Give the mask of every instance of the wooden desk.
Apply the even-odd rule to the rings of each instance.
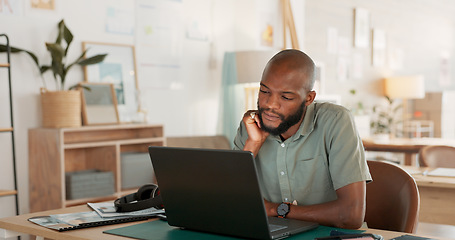
[[[0,238],[15,236],[19,235],[18,233],[28,234],[38,236],[37,239],[41,239],[45,238],[59,240],[85,240],[89,239],[104,240],[124,240],[128,238],[102,233],[103,231],[140,223],[142,222],[135,222],[111,225],[75,230],[60,232],[46,228],[30,222],[27,219],[31,217],[55,214],[89,211],[90,209],[86,206],[77,206],[73,207],[60,209],[34,213],[4,218],[0,219]],[[366,229],[367,233],[381,234],[385,239],[389,239],[403,235],[406,233],[371,229]]]
[[[395,153],[404,153],[405,157],[404,161],[404,165],[415,165],[416,159],[416,155],[420,150],[422,148],[429,145],[440,145],[455,146],[455,139],[429,138],[394,138],[387,140],[383,140],[363,139],[363,144],[366,151],[392,152]]]
[[[421,201],[420,204],[419,221],[433,223],[455,225],[455,177],[440,177],[423,175],[422,173],[427,170],[431,170],[431,168],[421,168],[413,166],[401,166],[406,170],[414,177],[418,186]]]

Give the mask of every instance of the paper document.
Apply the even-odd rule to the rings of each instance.
[[[62,231],[106,225],[128,222],[144,220],[157,216],[158,217],[163,217],[164,210],[154,208],[150,208],[138,211],[121,213],[115,212],[114,202],[103,202],[101,203],[86,203],[95,211],[51,215],[49,216],[40,216],[29,218],[29,221],[47,228]]]
[[[102,202],[100,203],[87,203],[87,205],[93,209],[99,216],[104,217],[115,217],[136,216],[154,216],[158,214],[163,214],[165,211],[162,209],[157,209],[153,207],[150,208],[137,211],[129,212],[116,212],[116,210],[113,202]]]
[[[435,170],[429,171],[427,175],[430,176],[436,176],[451,177],[455,177],[455,168],[436,168]]]
[[[143,216],[131,216],[109,217],[102,217],[98,215],[94,210],[89,212],[80,212],[76,213],[60,214],[45,216],[40,216],[29,218],[28,221],[29,221],[47,228],[60,231],[66,231],[76,229],[92,227],[121,223],[134,221],[145,220],[151,217],[147,215]]]

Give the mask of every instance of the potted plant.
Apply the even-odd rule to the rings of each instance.
[[[45,45],[51,56],[52,60],[50,64],[40,65],[39,61],[36,55],[29,51],[14,47],[9,47],[12,53],[26,52],[32,58],[39,70],[41,79],[42,79],[44,88],[41,88],[41,100],[43,112],[43,123],[44,127],[72,127],[81,125],[81,98],[80,91],[74,90],[76,86],[69,87],[68,90],[65,90],[65,85],[67,74],[74,65],[84,66],[99,63],[103,61],[107,54],[102,54],[87,58],[85,58],[86,50],[73,62],[68,62],[67,57],[68,51],[73,39],[73,35],[62,19],[58,24],[58,35],[56,41],[53,43],[46,42]],[[43,74],[49,70],[52,71],[55,81],[56,87],[56,91],[48,91]],[[0,52],[7,52],[6,45],[0,44]]]
[[[386,105],[375,105],[372,110],[373,114],[372,118],[371,125],[370,125],[374,135],[378,138],[388,138],[396,133],[396,128],[399,123],[403,120],[399,118],[398,111],[402,108],[402,104],[396,104],[392,99],[387,96],[384,97],[387,101]]]

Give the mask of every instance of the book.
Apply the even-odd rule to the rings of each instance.
[[[92,203],[88,204],[94,211],[52,215],[46,216],[39,216],[30,218],[27,220],[41,226],[58,231],[63,231],[107,225],[144,220],[164,214],[164,210],[152,208],[128,213],[117,213],[112,202],[108,202],[104,203]]]

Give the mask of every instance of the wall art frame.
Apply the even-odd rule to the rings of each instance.
[[[114,87],[117,99],[117,105],[120,122],[126,123],[133,122],[140,109],[139,102],[139,95],[136,71],[136,60],[135,49],[133,45],[116,44],[93,42],[82,42],[83,51],[87,51],[87,55],[92,56],[90,55],[108,53],[104,61],[98,64],[84,66],[84,76],[85,82],[102,83],[112,83]]]
[[[117,106],[117,101],[115,92],[114,87],[112,83],[87,83],[79,83],[82,99],[82,119],[84,125],[95,125],[118,124],[119,122],[119,118]]]

